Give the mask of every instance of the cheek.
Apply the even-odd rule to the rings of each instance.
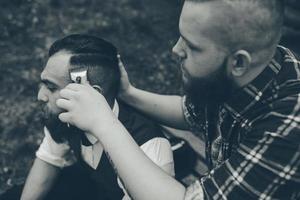
[[[56,114],[58,114],[62,112],[62,108],[61,110],[56,104],[57,99],[58,100],[60,96],[59,97],[59,92],[56,92],[54,93],[50,96],[49,97],[48,105],[51,111],[52,112]]]
[[[196,78],[200,78],[208,76],[212,73],[214,72],[221,67],[223,63],[222,60],[214,55],[207,54],[203,53],[201,54],[197,54],[193,53],[195,54],[191,54],[189,58],[186,60],[185,67],[186,71],[188,72],[190,76]]]

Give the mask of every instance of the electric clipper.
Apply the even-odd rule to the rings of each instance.
[[[88,69],[86,68],[81,68],[83,67],[79,68],[70,69],[70,76],[71,80],[75,83],[81,84],[88,83],[88,80],[87,75]]]
[[[71,79],[73,83],[84,84],[82,83],[87,83],[88,81],[87,77],[87,73],[88,69],[83,67],[79,68],[77,68],[71,69],[69,71],[70,79]],[[67,126],[70,127],[70,125],[71,124],[67,123]]]
[[[70,69],[70,77],[73,82],[76,83],[80,84],[89,83],[88,78],[88,68],[84,67],[80,67],[78,68]],[[91,86],[99,92],[99,93],[103,94],[102,88],[98,85],[93,85]]]

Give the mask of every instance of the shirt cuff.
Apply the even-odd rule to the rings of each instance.
[[[204,195],[202,187],[199,181],[197,181],[195,182],[186,189],[185,197],[184,200],[204,200]]]
[[[62,168],[67,167],[73,165],[76,161],[76,159],[73,159],[73,156],[70,156],[70,159],[63,158],[55,156],[50,153],[46,151],[42,148],[40,148],[36,153],[36,157],[50,164],[59,168]]]
[[[202,107],[194,105],[189,97],[185,95],[185,96],[182,97],[182,107],[184,118],[189,127],[189,130],[195,133],[203,133],[206,131],[205,108],[206,107]]]
[[[69,166],[75,163],[76,159],[69,146],[68,143],[61,143],[59,144],[54,141],[51,136],[48,129],[45,126],[44,131],[45,136],[39,148],[36,153],[36,157],[37,157],[42,160],[57,167],[61,168]]]

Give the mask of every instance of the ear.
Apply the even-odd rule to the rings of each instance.
[[[231,65],[231,74],[236,77],[240,77],[246,74],[246,73],[250,67],[252,59],[250,53],[244,50],[237,50],[232,56],[229,63],[227,64]]]
[[[91,86],[99,92],[99,93],[103,94],[103,89],[98,85],[93,85]]]

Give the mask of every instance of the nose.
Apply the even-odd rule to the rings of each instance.
[[[173,53],[181,59],[185,59],[187,56],[185,50],[184,50],[182,42],[183,42],[182,39],[183,38],[179,38],[177,42],[174,46],[172,50]]]
[[[48,98],[47,93],[45,86],[41,86],[38,93],[38,97],[37,97],[39,101],[46,102],[48,102]]]

